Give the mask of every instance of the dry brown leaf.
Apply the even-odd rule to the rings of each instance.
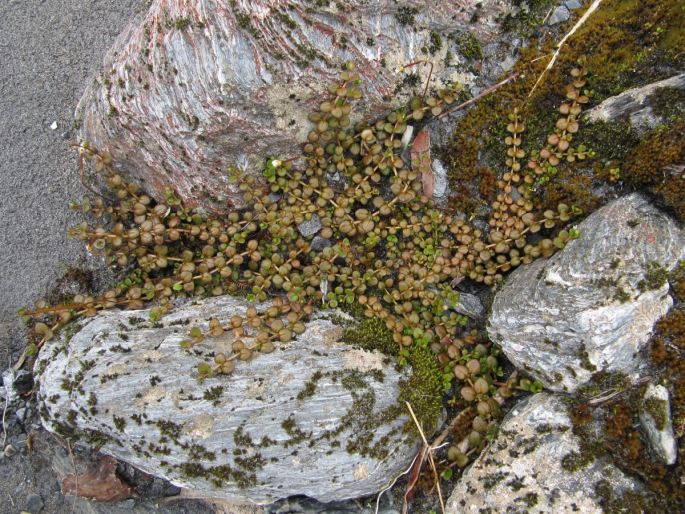
[[[423,188],[423,195],[428,198],[432,197],[434,189],[434,176],[431,168],[430,147],[430,136],[428,131],[424,129],[418,133],[412,144],[410,152],[412,170],[420,174]]]
[[[99,460],[92,464],[86,472],[80,475],[67,475],[62,482],[62,493],[65,495],[80,496],[95,501],[107,502],[123,500],[131,497],[135,495],[133,489],[116,475],[117,460],[109,456],[102,456]]]

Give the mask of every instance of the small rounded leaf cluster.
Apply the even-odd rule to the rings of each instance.
[[[140,308],[154,300],[151,318],[154,323],[171,307],[172,298],[243,293],[252,301],[270,301],[268,308],[250,308],[244,316],[234,316],[227,325],[210,319],[207,327],[191,327],[181,346],[186,349],[213,341],[223,349],[214,353],[213,361],[198,365],[198,378],[231,373],[239,361],[249,361],[259,353],[269,353],[304,331],[304,324],[316,307],[359,306],[364,316],[380,319],[391,332],[402,360],[412,346],[431,348],[445,373],[448,388],[454,378],[460,383],[460,398],[477,406],[478,414],[473,441],[499,409],[489,399],[498,389],[494,383],[500,371],[495,348],[486,340],[477,342],[467,319],[454,311],[459,296],[449,284],[466,279],[494,287],[509,270],[538,258],[549,256],[579,234],[573,229],[555,231],[580,211],[563,203],[554,211],[537,212],[532,190],[553,176],[556,163],[586,158],[588,151],[570,146],[586,96],[580,94],[586,72],[582,66],[573,70],[559,119],[543,150],[527,157],[521,145],[525,126],[516,109],[507,121],[507,170],[497,183],[499,191],[485,230],[457,214],[441,210],[423,192],[421,172],[406,160],[406,137],[429,117],[440,115],[456,98],[453,90],[441,90],[432,96],[416,98],[377,121],[351,122],[352,104],[361,97],[361,81],[350,64],[340,75],[340,80],[329,88],[330,97],[308,116],[313,126],[297,158],[267,158],[260,177],[230,168],[249,208],[221,217],[208,217],[185,209],[172,190],[163,201],[155,201],[111,168],[111,157],[84,142],[79,151],[102,175],[109,190],[107,196],[74,205],[102,223],[83,223],[69,230],[71,235],[84,241],[92,252],[103,255],[109,264],[130,271],[127,277],[98,297],[77,297],[69,304],[34,311],[32,315],[54,314],[50,324],[38,323],[34,330],[46,340],[60,326],[77,316],[93,316],[98,310],[116,307]],[[319,234],[304,237],[297,227],[317,219]],[[499,387],[501,397],[511,393],[510,387]]]

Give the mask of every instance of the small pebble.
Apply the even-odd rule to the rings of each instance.
[[[33,387],[33,378],[32,374],[28,371],[24,370],[20,370],[16,375],[14,379],[14,386],[18,394],[22,395],[28,393]]]
[[[34,493],[30,493],[27,497],[26,503],[26,507],[28,511],[32,514],[37,514],[43,509],[44,505],[42,498],[38,494]]]
[[[51,125],[50,124],[50,129],[52,130],[56,130],[58,126],[56,121],[53,121]]]
[[[25,418],[27,409],[24,407],[17,409],[15,414],[17,418],[20,422],[23,422]]]
[[[548,19],[546,24],[550,26],[567,21],[570,17],[570,12],[567,7],[562,5],[556,8]]]
[[[4,452],[5,457],[10,457],[16,453],[16,449],[10,444],[9,444],[4,448]]]
[[[573,10],[578,9],[582,7],[582,3],[578,0],[566,0],[565,5],[568,9]]]
[[[300,233],[303,237],[307,237],[312,236],[321,230],[322,227],[320,219],[317,214],[313,214],[311,219],[303,222],[298,225],[298,229]]]
[[[312,250],[317,251],[322,251],[325,247],[330,247],[332,243],[330,240],[317,235],[313,239],[310,246]]]

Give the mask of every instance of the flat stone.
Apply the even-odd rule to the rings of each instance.
[[[570,10],[574,10],[582,8],[582,3],[578,0],[565,0],[564,5]]]
[[[582,465],[573,465],[573,457],[580,454],[580,439],[572,433],[572,424],[565,405],[558,397],[541,392],[518,403],[503,420],[495,438],[464,473],[446,503],[446,514],[460,514],[486,512],[502,513],[507,512],[563,513],[568,512],[597,513],[604,512],[595,493],[596,485],[601,481],[608,481],[615,492],[640,491],[640,485],[605,459],[589,456]]]
[[[673,269],[680,259],[685,258],[685,234],[669,216],[652,205],[646,196],[636,193],[618,199],[593,213],[579,225],[580,237],[548,259],[540,259],[516,269],[507,279],[494,298],[488,329],[489,334],[515,366],[526,370],[550,389],[557,391],[573,391],[579,386],[589,381],[593,374],[602,371],[629,374],[636,372],[640,365],[640,351],[648,340],[654,324],[672,305],[665,273]]]
[[[677,445],[673,430],[669,396],[668,390],[664,386],[649,384],[642,399],[639,418],[642,426],[647,435],[651,448],[666,465],[673,465],[677,459]]]
[[[277,343],[275,351],[238,364],[231,376],[221,375],[198,382],[195,370],[199,362],[210,362],[215,350],[230,354],[233,337],[228,331],[219,338],[207,338],[186,351],[179,346],[193,325],[206,330],[211,317],[226,325],[234,314],[244,314],[250,303],[233,297],[218,297],[184,304],[154,324],[148,322],[150,311],[109,311],[80,322],[79,329],[69,340],[55,339],[42,348],[35,365],[43,425],[52,432],[72,432],[84,442],[93,437],[102,444],[101,451],[201,496],[264,504],[299,493],[326,502],[376,494],[409,465],[419,442],[403,430],[409,419],[397,405],[400,381],[407,378],[380,354],[353,348],[340,342],[342,328],[323,317],[307,322],[305,332],[289,343]],[[269,305],[257,305],[259,311]]]
[[[459,313],[476,320],[482,319],[485,313],[485,310],[478,296],[464,292],[459,292],[459,299],[457,305],[452,309]]]
[[[298,230],[303,237],[309,237],[314,235],[320,231],[322,227],[320,219],[318,214],[314,213],[310,219],[303,222],[298,225]]]
[[[570,13],[569,9],[564,5],[556,7],[552,14],[548,18],[546,23],[550,26],[557,24],[562,23],[566,21],[570,18]]]

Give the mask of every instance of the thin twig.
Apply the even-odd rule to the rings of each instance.
[[[7,436],[6,423],[6,413],[8,408],[9,400],[9,393],[8,391],[5,400],[5,405],[3,411],[2,419],[3,429],[3,437],[2,448],[0,449],[4,449],[6,441]]]
[[[92,193],[105,199],[105,196],[100,193],[96,191],[87,184],[85,180],[84,163],[83,155],[79,152],[79,159],[80,179],[81,185]]]
[[[75,482],[75,493],[72,505],[72,514],[74,514],[75,510],[76,501],[78,494],[79,489],[78,484],[78,470],[77,470],[73,453],[70,442],[68,439],[66,440],[70,458],[74,472]]]
[[[16,372],[17,371],[22,367],[26,358],[26,350],[25,348],[18,360],[17,363],[14,364],[13,368]]]
[[[480,93],[474,97],[460,104],[453,108],[447,110],[438,115],[437,118],[441,117],[454,112],[463,108],[477,101],[491,93],[497,89],[503,86],[512,80],[518,77],[519,73],[515,72],[503,80],[496,84],[487,88]]]
[[[560,41],[556,46],[556,49],[550,61],[538,78],[533,87],[528,95],[529,99],[543,78],[547,71],[551,69],[556,61],[562,47],[568,38],[573,35],[576,31],[589,17],[599,6],[602,0],[595,0],[588,9],[573,27]]]
[[[424,443],[424,447],[433,471],[441,508],[441,512],[444,514],[445,510],[444,500],[443,499],[439,482],[440,478],[438,474],[432,454],[434,449],[430,446],[409,402],[405,402],[406,405]]]
[[[418,453],[412,461],[409,467],[404,471],[396,476],[391,483],[391,484],[379,492],[376,502],[376,506],[374,514],[378,514],[379,507],[381,496],[395,485],[398,479],[402,476],[410,472],[413,467],[415,462],[419,455]]]

